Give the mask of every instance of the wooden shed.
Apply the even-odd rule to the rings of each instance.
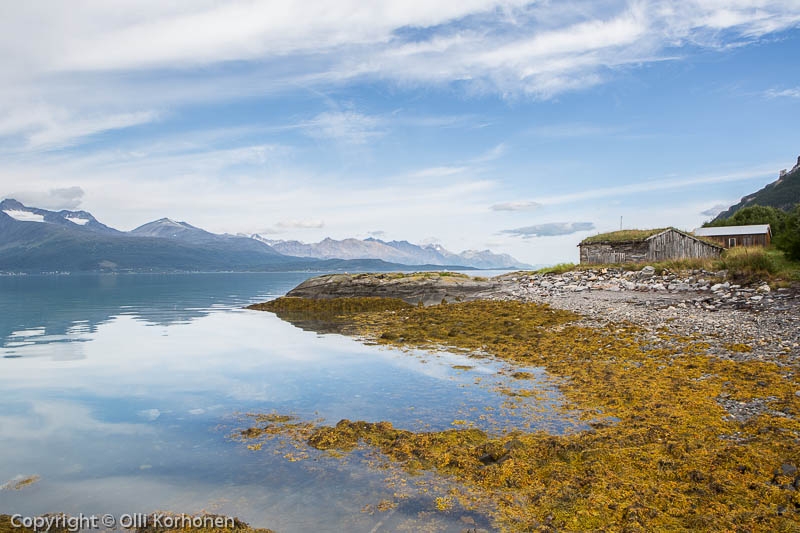
[[[663,228],[648,230],[625,230],[596,235],[588,238],[580,243],[580,263],[587,264],[641,263],[694,258],[716,258],[721,255],[722,247],[674,228]]]
[[[769,246],[772,237],[771,232],[771,228],[769,224],[762,224],[760,225],[751,225],[708,227],[697,228],[694,232],[695,235],[714,242],[725,248],[731,248],[737,246]]]

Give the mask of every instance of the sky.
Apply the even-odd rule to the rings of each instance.
[[[43,209],[85,209],[107,224],[125,231],[160,217],[182,220],[216,233],[259,233],[268,238],[314,242],[324,238],[371,237],[441,244],[454,251],[490,248],[534,265],[578,260],[576,244],[589,235],[617,229],[672,226],[689,230],[778,177],[779,169],[792,168],[800,154],[800,0],[619,1],[415,0],[369,2],[363,0],[245,1],[77,0],[0,3],[0,194]]]

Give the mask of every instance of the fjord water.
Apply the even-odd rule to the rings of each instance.
[[[211,512],[239,517],[255,526],[283,531],[394,530],[411,520],[435,522],[439,531],[459,531],[466,525],[458,513],[431,513],[430,501],[407,502],[391,513],[363,513],[361,509],[393,494],[384,482],[385,472],[367,468],[359,461],[343,462],[315,453],[307,460],[292,463],[267,445],[256,452],[227,437],[243,424],[238,413],[275,411],[332,424],[343,418],[392,422],[395,426],[410,429],[447,429],[458,418],[492,431],[496,424],[521,423],[528,409],[546,412],[538,423],[558,432],[565,421],[547,410],[558,394],[541,381],[547,401],[513,410],[494,388],[506,379],[498,375],[499,363],[458,354],[408,352],[366,345],[348,337],[301,330],[269,313],[245,310],[242,306],[280,296],[311,275],[303,273],[259,274],[104,275],[0,277],[0,485],[19,476],[41,476],[39,481],[18,491],[0,489],[0,513],[34,515],[49,513],[120,514],[164,510],[183,513]]]

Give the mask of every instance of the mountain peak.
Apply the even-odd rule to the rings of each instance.
[[[185,223],[177,221],[166,217],[150,222],[149,224],[169,225],[185,227],[186,225]]]
[[[110,228],[99,222],[89,212],[81,210],[80,211],[62,210],[57,212],[39,208],[26,206],[14,198],[8,198],[0,202],[0,211],[19,222],[37,222],[72,227],[78,226],[90,231],[106,233],[117,233],[116,229]]]
[[[11,210],[26,209],[26,207],[20,202],[15,199],[11,198],[5,198],[0,204],[0,210]]]

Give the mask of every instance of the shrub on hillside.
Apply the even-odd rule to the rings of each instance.
[[[713,221],[703,225],[715,227],[741,225],[770,224],[773,237],[783,233],[785,228],[787,217],[787,213],[779,209],[773,207],[756,205],[741,209],[729,218]]]
[[[784,230],[776,239],[776,247],[782,250],[790,260],[800,261],[800,205],[798,205],[788,215],[785,221]]]
[[[720,267],[728,271],[729,276],[735,281],[748,283],[759,279],[763,280],[778,272],[779,268],[772,256],[770,256],[764,248],[758,247],[735,247],[725,251],[719,262]]]

